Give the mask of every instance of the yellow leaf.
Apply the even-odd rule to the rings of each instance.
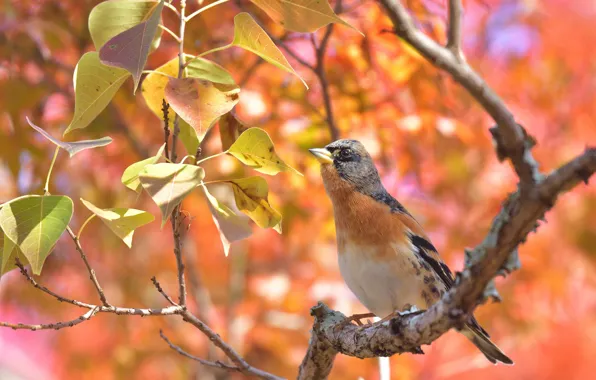
[[[96,50],[100,50],[106,42],[115,36],[145,21],[148,16],[150,16],[156,5],[156,1],[152,0],[111,0],[102,2],[93,8],[89,15],[88,24],[90,34]],[[152,41],[152,49],[155,50],[159,45],[162,33],[162,29],[158,29]]]
[[[234,17],[234,38],[232,42],[232,46],[237,46],[254,53],[258,55],[266,61],[288,72],[297,76],[308,90],[308,85],[294,70],[284,56],[264,30],[260,27],[248,13],[242,12]]]
[[[165,97],[165,88],[168,83],[170,77],[177,77],[179,65],[178,56],[158,68],[146,76],[141,87],[143,96],[150,110],[161,120],[163,116],[162,109],[162,101]],[[198,58],[193,60],[185,70],[185,77],[205,79],[211,82],[227,85],[236,85],[230,73],[222,67],[211,61],[202,58]],[[170,129],[173,127],[174,116],[171,112],[169,120]],[[193,56],[185,55],[187,61],[193,58]],[[196,153],[193,151],[188,154]]]
[[[139,179],[139,173],[143,170],[145,166],[156,163],[160,158],[163,154],[165,147],[165,142],[155,155],[146,159],[134,163],[127,167],[124,172],[122,176],[121,181],[125,186],[138,193],[142,190],[142,186]]]
[[[219,129],[221,142],[222,146],[222,150],[228,150],[234,142],[238,139],[239,135],[248,129],[248,128],[242,121],[238,120],[233,110],[228,113],[222,116],[219,120]]]
[[[301,175],[298,171],[289,166],[276,154],[274,146],[268,134],[263,129],[257,128],[249,128],[239,136],[229,149],[228,153],[232,155],[246,165],[262,173],[270,175],[274,175],[282,171],[291,171]]]
[[[218,118],[228,112],[238,103],[240,90],[235,84],[231,85],[215,83],[197,78],[170,78],[165,90],[165,97],[172,108],[181,118],[194,128],[200,141]]]
[[[272,228],[281,234],[281,215],[276,210],[272,208],[268,201],[268,185],[265,179],[257,176],[228,181],[232,186],[237,207],[254,221],[260,228]]]
[[[214,222],[219,232],[220,237],[224,250],[225,255],[228,256],[231,243],[245,238],[251,235],[252,230],[248,224],[246,217],[242,217],[212,195],[208,190],[206,186],[202,186],[207,198]]]
[[[7,237],[0,228],[0,277],[4,274],[13,269],[17,268],[16,264],[16,260],[17,256],[19,260],[23,265],[28,265],[28,262],[26,258],[18,248],[14,242]]]
[[[327,0],[250,0],[255,4],[264,10],[273,20],[281,25],[287,30],[304,33],[310,33],[330,23],[336,23],[345,25],[357,31],[354,27],[341,19],[335,13]]]
[[[100,113],[110,102],[118,90],[124,82],[131,74],[124,69],[108,66],[101,63],[97,52],[88,52],[82,56],[75,68],[74,75],[75,107],[73,119],[64,133],[65,134],[73,130],[87,127]]]
[[[101,219],[110,229],[115,234],[131,249],[133,236],[135,229],[153,221],[155,216],[145,211],[136,209],[120,208],[101,209],[91,203],[81,198],[81,202],[95,215]]]
[[[204,177],[204,170],[200,167],[192,165],[182,164],[160,163],[158,164],[147,165],[139,175],[139,179],[145,191],[149,194],[160,209],[162,213],[162,220],[161,227],[163,227],[175,207],[193,190],[199,185]]]

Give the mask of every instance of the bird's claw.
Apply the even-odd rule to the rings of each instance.
[[[349,324],[353,321],[360,327],[365,327],[367,326],[362,323],[361,319],[375,317],[375,314],[371,313],[365,313],[361,314],[355,314],[349,317],[348,317],[339,324],[338,327],[342,328]],[[370,321],[367,320],[367,325],[370,325]]]

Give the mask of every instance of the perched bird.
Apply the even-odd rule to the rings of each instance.
[[[387,192],[382,183],[373,161],[363,145],[355,140],[338,140],[321,149],[309,149],[321,164],[321,173],[326,191],[332,201],[337,235],[338,257],[340,271],[349,288],[366,307],[377,316],[383,318],[414,307],[420,310],[427,309],[441,298],[444,293],[454,285],[454,277],[449,268],[443,261],[421,226],[403,206]],[[514,364],[489,338],[488,334],[472,316],[461,331],[492,363],[502,362],[508,364]]]

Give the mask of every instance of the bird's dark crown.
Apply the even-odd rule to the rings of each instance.
[[[334,167],[340,177],[352,185],[358,190],[363,192],[366,191],[371,192],[377,190],[382,186],[378,172],[371,157],[362,143],[356,140],[341,139],[329,144],[324,148],[331,153]]]
[[[330,152],[333,161],[332,165],[340,179],[348,184],[355,190],[363,194],[371,197],[377,201],[387,205],[394,212],[408,213],[404,207],[394,198],[387,192],[382,183],[378,172],[372,159],[363,144],[356,140],[341,139],[329,144],[324,148]],[[334,186],[328,183],[333,181],[329,171],[334,169],[324,169],[322,172],[324,181],[329,192]]]

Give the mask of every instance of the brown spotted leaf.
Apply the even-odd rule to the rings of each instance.
[[[228,181],[232,186],[237,207],[254,221],[260,228],[272,228],[281,234],[281,215],[274,209],[270,205],[268,199],[268,184],[264,178],[256,176]]]
[[[274,175],[282,171],[291,171],[300,175],[302,174],[288,165],[277,155],[272,141],[268,134],[263,129],[257,128],[249,128],[241,134],[228,150],[228,153],[232,155],[246,165],[262,173],[270,175]]]
[[[170,78],[165,89],[165,97],[172,108],[180,117],[195,129],[200,140],[219,117],[229,112],[239,102],[239,89],[237,85],[233,84],[228,84],[214,83],[206,80],[195,78]]]
[[[241,121],[236,117],[234,110],[222,116],[219,120],[219,128],[222,147],[222,150],[228,150],[241,134],[249,128]]]

